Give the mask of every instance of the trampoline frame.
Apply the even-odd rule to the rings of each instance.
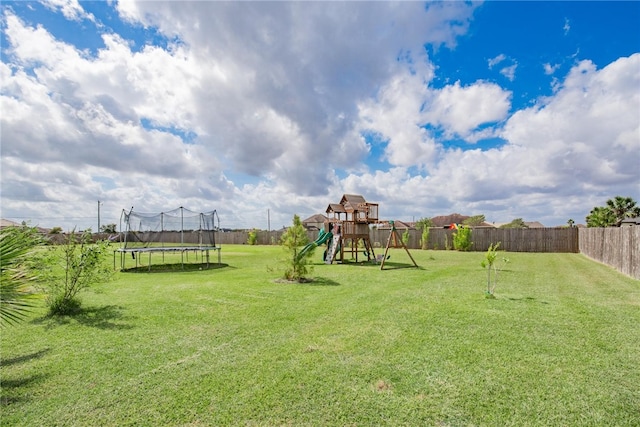
[[[138,269],[139,265],[139,259],[141,254],[148,253],[148,271],[151,271],[152,262],[151,261],[153,253],[157,252],[162,253],[164,262],[164,254],[167,252],[181,252],[181,261],[182,269],[184,269],[185,259],[185,252],[186,254],[188,263],[188,255],[189,251],[195,252],[197,262],[198,252],[199,252],[202,260],[206,259],[206,267],[209,268],[210,264],[210,251],[214,250],[218,252],[217,263],[219,266],[221,263],[221,247],[217,246],[176,246],[172,247],[157,247],[121,248],[114,250],[114,269],[116,269],[116,253],[120,253],[120,269],[125,270],[127,254],[131,254],[135,262],[135,268]],[[205,265],[204,260],[200,264]]]

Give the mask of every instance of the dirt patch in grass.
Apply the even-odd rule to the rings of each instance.
[[[375,390],[379,392],[384,392],[391,391],[392,387],[391,383],[381,379],[376,382],[375,386]]]

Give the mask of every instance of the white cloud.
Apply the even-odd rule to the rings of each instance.
[[[604,189],[607,184],[618,184],[621,193],[632,194],[637,191],[640,136],[638,132],[638,112],[640,108],[640,95],[636,89],[640,84],[640,53],[627,58],[621,58],[601,70],[596,70],[595,65],[589,61],[582,61],[573,68],[556,94],[542,105],[519,111],[510,118],[506,125],[503,135],[512,144],[536,153],[535,158],[542,159],[535,172],[546,179],[549,185],[560,187],[567,185],[580,188],[587,186]]]
[[[506,60],[507,59],[506,55],[502,54],[500,54],[495,57],[488,60],[488,65],[489,69],[491,69],[496,65]]]
[[[549,63],[545,63],[544,62],[543,67],[545,74],[550,75],[554,74],[560,67],[560,64],[557,64],[553,65]]]
[[[91,21],[95,21],[95,17],[91,13],[87,13],[82,7],[78,1],[79,0],[45,0],[41,2],[44,6],[52,10],[60,10],[66,19],[74,21],[80,21],[84,19],[87,19]]]
[[[501,74],[511,81],[514,81],[515,77],[515,72],[518,65],[516,62],[515,64],[505,67],[500,70],[500,74]]]
[[[37,183],[36,188],[46,188],[66,165],[83,174],[84,189],[90,189],[91,198],[119,200],[126,206],[133,201],[150,209],[165,209],[198,192],[227,200],[227,206],[241,205],[239,187],[223,177],[226,171],[249,174],[251,184],[268,191],[327,196],[337,184],[334,169],[359,170],[369,150],[353,124],[359,121],[357,103],[371,95],[381,82],[392,78],[399,68],[392,65],[401,50],[424,62],[423,43],[454,46],[455,36],[464,32],[475,6],[461,3],[423,4],[372,3],[365,8],[351,2],[331,5],[307,3],[119,2],[116,7],[128,21],[157,27],[171,39],[179,40],[166,48],[147,46],[133,53],[129,41],[109,32],[103,34],[104,46],[93,56],[51,36],[46,27],[30,27],[5,8],[8,61],[3,69],[2,109],[12,111],[2,117],[3,163],[48,164],[60,167],[39,169],[48,177],[16,176],[14,189],[21,182]],[[87,191],[73,191],[75,181],[42,193],[55,203],[83,199]],[[57,2],[47,4],[71,20],[88,19],[79,2]],[[197,135],[187,145],[170,130]],[[100,179],[117,183],[117,189],[107,188]],[[179,184],[189,179],[197,180],[198,185]],[[10,199],[4,198],[3,207],[12,209]]]
[[[457,136],[464,138],[471,138],[473,131],[483,124],[499,122],[506,118],[510,108],[511,93],[492,83],[479,81],[472,85],[462,87],[459,82],[445,87],[440,90],[435,91],[431,104],[427,106],[425,116],[430,122],[443,126],[445,130],[445,134],[450,137]]]
[[[516,61],[508,57],[504,54],[500,54],[495,57],[488,60],[488,68],[493,69],[497,64],[511,63],[511,65],[504,66],[500,68],[499,73],[511,81],[515,80],[515,72],[518,65]]]
[[[119,34],[103,33],[104,47],[92,56],[52,36],[45,27],[29,26],[6,9],[3,30],[9,42],[0,65],[1,93],[3,216],[52,217],[46,225],[91,224],[97,199],[103,201],[103,223],[117,222],[121,209],[132,206],[144,211],[168,210],[181,205],[196,210],[219,209],[224,227],[266,227],[268,208],[274,229],[290,223],[293,212],[305,216],[319,212],[345,192],[363,193],[369,201],[381,202],[381,216],[401,219],[450,213],[483,213],[497,222],[522,217],[544,221],[589,211],[612,185],[623,195],[637,193],[640,101],[638,91],[640,54],[620,59],[598,71],[590,61],[580,62],[557,86],[553,96],[510,116],[512,93],[496,84],[481,80],[469,85],[453,84],[435,90],[430,84],[436,72],[422,45],[455,46],[455,37],[465,32],[474,7],[464,2],[414,3],[363,3],[161,2],[119,2],[116,7],[128,21],[156,27],[173,41],[167,48],[147,46],[135,52]],[[460,138],[470,143],[498,135],[508,142],[498,150],[445,150],[440,138]],[[389,170],[369,170],[364,161],[373,152],[383,152]],[[56,7],[70,19],[83,16],[79,2],[58,2]],[[361,134],[367,130],[382,135],[380,146],[368,147]],[[501,54],[489,62],[490,67],[510,68],[509,58]],[[195,135],[192,141],[181,140],[181,131]]]
[[[571,216],[580,223],[593,206],[600,205],[612,195],[606,192],[613,188],[620,194],[637,194],[640,180],[639,164],[640,132],[638,113],[640,109],[640,95],[634,88],[640,87],[640,53],[627,58],[621,58],[600,71],[588,60],[577,64],[563,81],[558,93],[541,104],[518,112],[508,119],[500,136],[510,142],[502,148],[489,150],[448,150],[442,152],[435,167],[426,174],[415,176],[403,168],[351,176],[344,180],[345,188],[372,194],[387,202],[385,214],[391,217],[404,215],[404,219],[452,212],[483,213],[492,221],[508,221],[517,217],[534,218],[550,225],[560,225]],[[463,88],[455,85],[448,89],[453,93]],[[402,200],[411,200],[411,206],[403,205]],[[397,202],[403,209],[395,208]]]
[[[424,64],[415,64],[420,71],[413,74],[406,70],[398,72],[387,84],[382,87],[376,97],[363,102],[359,107],[360,127],[363,132],[372,131],[380,134],[388,141],[385,150],[385,156],[391,165],[403,166],[418,165],[422,167],[429,165],[433,162],[437,149],[434,141],[423,127],[426,121],[424,105],[430,95],[425,84],[432,78],[433,70]]]

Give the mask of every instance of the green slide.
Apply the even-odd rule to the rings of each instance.
[[[309,250],[325,243],[333,237],[332,232],[326,232],[322,229],[321,229],[316,240],[306,245],[300,252],[297,257],[298,260],[302,258]]]

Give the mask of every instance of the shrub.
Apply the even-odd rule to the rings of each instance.
[[[50,315],[73,315],[79,313],[81,310],[81,303],[80,299],[74,296],[70,297],[63,293],[53,293],[47,297],[47,303]]]
[[[406,228],[404,232],[402,235],[402,241],[406,247],[407,243],[408,244],[410,236],[408,228],[407,230]]]
[[[257,233],[255,229],[252,229],[248,234],[248,239],[247,243],[250,245],[256,245],[257,243]]]
[[[424,227],[422,230],[421,235],[421,248],[424,250],[428,249],[428,245],[429,229],[428,227]]]
[[[432,225],[431,219],[427,218],[421,218],[416,222],[416,226],[421,232],[421,241],[420,239],[421,248],[424,250],[428,249],[428,245],[429,229]]]
[[[78,295],[83,290],[95,284],[109,280],[114,273],[106,254],[110,243],[103,241],[91,243],[91,230],[78,234],[73,230],[58,247],[52,247],[45,258],[41,260],[43,264],[43,273],[41,277],[48,290],[46,301],[50,315],[65,315],[77,313],[80,309],[81,302]]]
[[[471,240],[472,228],[465,226],[460,226],[457,231],[453,233],[453,244],[455,249],[459,251],[469,251],[473,243]]]
[[[64,231],[63,230],[61,227],[57,226],[55,227],[53,227],[49,232],[49,234],[54,235],[60,234]]]

